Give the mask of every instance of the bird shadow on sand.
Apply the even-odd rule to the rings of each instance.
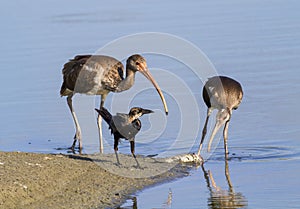
[[[88,156],[80,155],[67,155],[67,157],[72,159],[79,160],[88,161],[93,162],[93,159],[89,158]]]

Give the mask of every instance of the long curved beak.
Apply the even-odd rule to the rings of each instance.
[[[163,103],[166,115],[168,115],[168,109],[165,99],[161,90],[159,86],[156,81],[155,81],[153,77],[146,66],[141,66],[140,71],[153,85],[155,87],[157,91],[160,96]]]
[[[211,145],[214,138],[216,134],[220,128],[225,122],[226,121],[217,121],[212,132],[211,136],[209,140],[207,151],[210,152]]]
[[[226,119],[222,119],[218,117],[218,116],[217,114],[216,122],[210,138],[209,141],[207,151],[208,149],[208,153],[210,151],[211,145],[214,138],[219,129],[223,126],[228,119],[227,120],[227,116]],[[230,117],[230,114],[227,115]]]

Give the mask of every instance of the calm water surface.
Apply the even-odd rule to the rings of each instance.
[[[0,11],[1,37],[0,42],[2,49],[0,64],[2,72],[0,79],[0,119],[0,151],[23,151],[49,153],[66,153],[66,148],[71,145],[74,132],[72,120],[64,98],[60,98],[59,91],[62,80],[61,68],[67,60],[77,54],[93,53],[110,41],[125,35],[150,31],[170,33],[188,40],[200,48],[210,59],[219,73],[236,78],[243,86],[245,96],[239,109],[233,113],[229,131],[229,141],[230,159],[226,167],[221,143],[204,167],[193,168],[189,177],[144,190],[128,201],[122,208],[224,208],[226,204],[233,208],[300,208],[299,176],[300,140],[299,118],[300,88],[299,60],[300,48],[300,3],[295,0],[282,1],[278,0],[260,1],[193,1],[189,2],[161,1],[132,2],[114,1],[103,3],[96,1],[37,1],[25,2],[12,0],[3,2]],[[149,67],[164,69],[182,78],[190,89],[199,105],[199,118],[195,119],[191,113],[190,121],[201,120],[196,139],[179,139],[177,146],[170,151],[170,143],[174,141],[181,126],[180,108],[172,96],[165,94],[171,111],[167,119],[161,112],[162,106],[155,90],[151,89],[140,92],[130,104],[156,109],[157,114],[142,119],[144,132],[137,137],[137,152],[144,155],[155,154],[165,150],[178,154],[196,150],[206,110],[201,98],[202,85],[187,67],[169,58],[145,54]],[[73,101],[83,130],[84,153],[93,153],[98,151],[98,143],[96,127],[96,118],[93,108],[99,104],[98,99],[92,96],[76,95]],[[149,133],[152,117],[161,117],[166,129]],[[163,79],[152,69],[154,76],[163,89],[173,85],[173,80]],[[107,142],[105,151],[111,152],[112,141],[109,133],[104,126],[104,136]],[[142,76],[137,75],[136,85],[150,85]],[[120,146],[120,152],[129,153],[128,143],[124,142]],[[113,95],[108,95],[106,106],[112,105]],[[128,106],[121,106],[116,111],[128,111]],[[126,100],[127,93],[121,93],[118,98]],[[186,145],[188,140],[192,140],[193,148]],[[177,91],[177,95],[184,95],[186,91]]]

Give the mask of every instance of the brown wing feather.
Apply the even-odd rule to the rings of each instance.
[[[231,109],[237,109],[238,107],[241,102],[243,95],[242,87],[241,87],[240,83],[228,77],[222,76],[215,76],[210,78],[209,78],[205,85],[203,89],[203,98],[207,106],[210,107],[213,105],[217,108],[225,108],[227,107]],[[214,104],[211,103],[213,102]]]
[[[78,55],[74,58],[69,60],[69,62],[65,63],[63,69],[62,68],[63,79],[63,83],[60,92],[61,96],[65,96],[68,95],[74,91],[76,81],[83,66],[91,56],[92,55]]]
[[[103,76],[101,80],[101,85],[102,85],[104,89],[115,92],[119,84],[122,80],[124,80],[123,76],[124,72],[124,68],[122,63],[117,60],[113,59],[104,59],[103,62],[102,67],[103,67],[107,69]]]
[[[108,56],[94,55],[78,55],[65,64],[62,70],[63,76],[63,83],[60,92],[61,96],[66,96],[71,94],[75,90],[76,92],[83,93],[97,94],[97,92],[106,91],[115,91],[122,80],[123,80],[124,68],[121,62],[120,62],[114,58]],[[94,79],[99,73],[103,74],[100,81],[97,81]]]

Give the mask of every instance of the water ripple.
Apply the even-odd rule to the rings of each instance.
[[[300,151],[290,147],[278,146],[259,146],[255,147],[233,147],[230,149],[234,151],[229,153],[229,160],[234,161],[262,161],[283,160],[293,160],[300,159]],[[213,155],[209,160],[216,161],[224,160],[224,150],[221,148],[217,149]]]

